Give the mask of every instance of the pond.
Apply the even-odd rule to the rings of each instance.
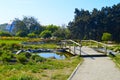
[[[70,57],[71,57],[73,56],[68,53],[60,53],[48,52],[41,52],[43,53],[38,53],[38,55],[42,56],[40,57],[49,58],[60,59],[64,59]]]

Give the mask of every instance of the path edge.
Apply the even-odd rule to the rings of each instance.
[[[75,74],[78,69],[83,62],[80,62],[73,71],[70,76],[67,80],[71,80],[72,78]]]

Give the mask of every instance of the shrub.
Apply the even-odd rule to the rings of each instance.
[[[10,45],[10,47],[15,49],[19,49],[23,47],[21,44],[14,43]]]
[[[31,57],[31,53],[27,52],[25,52],[24,55],[29,59]]]
[[[2,55],[3,51],[1,49],[0,52],[0,57]]]
[[[2,48],[4,46],[6,46],[6,43],[1,43]]]
[[[7,32],[0,32],[0,36],[4,36],[9,37],[11,36],[11,34]]]
[[[46,61],[46,59],[38,55],[32,55],[31,58],[33,60],[36,62],[42,62]]]
[[[10,61],[13,57],[13,54],[9,51],[3,51],[1,58],[1,61],[2,59],[3,63],[10,62]]]
[[[23,64],[28,61],[27,60],[27,59],[25,55],[21,54],[20,55],[16,55],[18,56],[16,57],[18,62]]]
[[[36,34],[34,33],[29,33],[28,36],[30,38],[35,38],[36,36]]]

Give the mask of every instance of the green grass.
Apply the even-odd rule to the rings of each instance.
[[[109,55],[119,68],[120,68],[120,54],[116,54],[118,55],[114,55],[116,56],[114,57],[111,55]]]
[[[31,45],[23,46],[22,44],[18,44],[20,43],[25,39],[23,38],[5,38],[7,37],[0,39],[0,50],[3,50],[0,53],[0,80],[67,80],[67,79],[78,64],[78,63],[82,62],[82,58],[78,57],[63,59],[65,60],[50,59],[46,59],[43,61],[41,61],[41,58],[38,58],[36,59],[40,61],[38,61],[32,60],[27,58],[28,61],[29,59],[29,61],[23,64],[17,61],[18,62],[13,63],[9,63],[9,60],[8,62],[8,63],[4,63],[2,60],[4,55],[4,57],[5,61],[7,56],[8,58],[9,59],[9,57],[13,59],[13,58],[20,59],[14,54],[15,55],[11,55],[12,53],[12,51],[21,49],[22,48],[26,49],[31,48],[29,49],[40,48],[46,48],[53,49],[57,48],[57,45],[54,43],[50,43],[52,42],[48,43],[35,45]],[[32,41],[36,41],[37,40],[35,39]],[[38,39],[37,39],[38,42],[40,40]],[[24,58],[22,55],[21,58]],[[24,40],[27,41],[27,39]]]
[[[51,59],[47,59],[47,61],[46,62],[31,64],[25,64],[27,65],[19,64],[7,65],[1,64],[0,67],[0,79],[3,80],[19,80],[17,79],[22,80],[35,80],[39,79],[37,80],[41,79],[50,80],[52,77],[52,80],[67,80],[67,79],[70,75],[79,62],[82,62],[82,59],[79,57],[80,58],[76,57],[75,58],[62,60]],[[22,78],[24,79],[21,79]]]
[[[57,48],[57,45],[53,43],[47,43],[43,44],[33,45],[28,45],[29,47],[38,48],[50,49],[54,49]]]
[[[22,42],[23,41],[17,40],[0,40],[0,44],[4,43],[9,44],[17,43],[18,44]]]

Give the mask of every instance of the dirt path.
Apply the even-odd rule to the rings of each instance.
[[[79,66],[77,70],[74,74],[69,80],[120,80],[120,71],[116,66],[112,60],[108,57],[84,57],[84,63],[83,61],[82,65]],[[83,47],[82,50],[83,52],[91,54],[95,53],[99,53],[90,48],[86,47],[87,48]]]

